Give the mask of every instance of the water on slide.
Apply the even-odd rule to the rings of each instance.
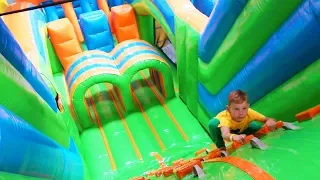
[[[203,129],[197,120],[195,119],[181,100],[177,97],[170,100],[165,100],[150,78],[149,71],[145,70],[136,74],[132,81],[132,95],[136,105],[136,111],[129,114],[125,114],[114,87],[110,84],[103,83],[92,86],[86,93],[86,99],[91,116],[94,123],[94,127],[84,130],[80,136],[84,158],[87,164],[92,179],[127,179],[136,176],[142,175],[143,172],[154,170],[159,168],[160,164],[156,158],[156,154],[163,158],[165,164],[169,165],[174,161],[180,158],[186,158],[193,157],[195,152],[211,143],[209,136]],[[62,83],[60,79],[59,83]]]

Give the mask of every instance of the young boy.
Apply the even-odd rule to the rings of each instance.
[[[273,119],[265,116],[249,108],[250,104],[248,102],[248,98],[246,93],[240,90],[235,90],[229,94],[227,108],[210,121],[209,126],[209,132],[213,140],[217,147],[221,150],[227,150],[225,145],[224,140],[231,141],[236,141],[240,143],[244,143],[246,135],[253,134],[263,127],[254,120],[259,121],[263,123],[268,126],[271,131],[274,131],[276,127],[276,121]]]

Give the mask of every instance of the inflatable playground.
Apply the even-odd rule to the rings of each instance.
[[[320,2],[316,0],[293,0],[287,1],[269,0],[97,0],[52,1],[34,0],[17,0],[13,2],[0,0],[0,84],[1,88],[0,103],[0,180],[54,179],[58,180],[165,179],[253,179],[265,180],[278,179],[319,179],[320,160],[315,152],[320,146],[320,115],[320,51]],[[243,146],[229,141],[227,155],[218,151],[208,132],[209,121],[227,107],[228,93],[239,88],[248,94],[251,108],[277,120],[277,131],[271,132],[262,128],[260,140],[268,148],[262,148],[251,142],[255,135],[250,135]],[[289,123],[298,128],[294,129],[285,127]]]

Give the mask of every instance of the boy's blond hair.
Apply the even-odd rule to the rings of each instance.
[[[248,97],[246,93],[241,90],[236,90],[234,91],[233,91],[229,94],[228,99],[228,105],[232,104],[230,103],[240,104],[244,102],[245,101],[249,102],[248,101]]]

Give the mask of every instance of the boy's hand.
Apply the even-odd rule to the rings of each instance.
[[[240,135],[235,135],[232,137],[232,141],[235,141],[239,143],[244,144],[245,142],[246,135],[242,134]]]
[[[276,130],[276,121],[273,119],[268,119],[265,124],[269,129],[269,130],[274,131]]]

